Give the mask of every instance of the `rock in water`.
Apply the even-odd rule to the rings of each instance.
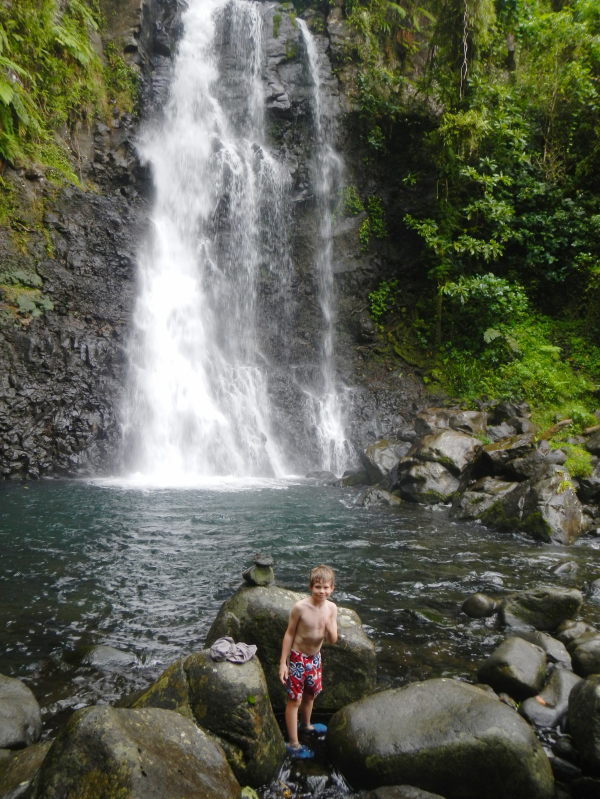
[[[521,700],[538,694],[544,684],[547,662],[546,654],[543,649],[536,645],[515,636],[511,636],[503,641],[482,664],[478,670],[478,681],[489,684],[497,693],[506,692],[514,699]]]
[[[92,706],[76,712],[56,738],[33,784],[30,799],[63,799],[68,796],[101,799],[108,797],[126,797],[130,799],[179,799],[192,796],[196,799],[239,799],[241,789],[230,768],[221,747],[206,733],[189,720],[172,711],[153,708],[134,710]]]
[[[40,708],[38,703],[29,687],[17,679],[0,675],[0,748],[18,748],[32,744],[39,739],[42,727]]]
[[[344,708],[330,719],[328,741],[332,759],[353,785],[372,788],[382,785],[410,784],[455,799],[470,797],[490,799],[551,799],[555,790],[550,763],[532,729],[517,713],[484,690],[468,684],[448,679],[433,679],[373,695]]]

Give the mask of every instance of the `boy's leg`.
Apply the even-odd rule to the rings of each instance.
[[[315,697],[314,695],[306,693],[303,696],[300,708],[301,728],[308,729],[311,725],[311,718]]]
[[[294,747],[299,746],[298,733],[298,712],[302,701],[301,699],[295,700],[288,698],[285,710],[285,719],[288,736],[288,741],[290,745]]]

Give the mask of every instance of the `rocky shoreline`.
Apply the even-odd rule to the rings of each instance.
[[[318,709],[329,721],[329,734],[316,744],[320,790],[329,785],[329,796],[351,795],[365,799],[469,799],[586,799],[600,792],[600,632],[579,618],[583,597],[579,590],[545,585],[498,598],[477,593],[465,599],[461,612],[474,620],[493,616],[506,637],[478,666],[477,684],[440,677],[409,683],[400,688],[377,690],[375,649],[354,610],[339,608],[339,643],[325,648],[324,692]],[[314,766],[287,760],[278,714],[285,699],[277,678],[280,643],[290,608],[300,595],[274,584],[271,566],[263,561],[245,572],[245,583],[222,606],[206,638],[205,649],[173,662],[150,687],[116,706],[96,705],[75,711],[52,741],[43,741],[40,709],[31,690],[17,679],[0,676],[0,799],[146,797],[290,797],[314,793]],[[216,658],[210,647],[225,636],[257,646],[257,652],[241,663]],[[87,657],[100,668],[109,660],[129,656],[108,647],[96,647]],[[285,793],[280,783],[283,766],[286,771]]]
[[[587,435],[573,436],[570,443],[590,453],[592,471],[589,476],[577,478],[569,472],[567,451],[551,445],[548,440],[551,431],[542,432],[534,430],[527,405],[498,402],[483,410],[465,410],[449,407],[428,407],[416,415],[414,425],[396,431],[395,435],[368,445],[362,454],[362,469],[346,473],[341,480],[342,485],[370,485],[361,501],[367,507],[379,504],[397,505],[402,502],[426,504],[451,504],[451,516],[458,520],[479,520],[490,527],[509,532],[522,532],[540,541],[569,545],[586,533],[596,534],[600,524],[600,432],[595,426]]]

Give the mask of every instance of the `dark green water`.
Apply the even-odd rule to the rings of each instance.
[[[330,563],[337,571],[336,601],[357,611],[379,651],[379,681],[394,685],[431,676],[456,675],[473,679],[478,661],[489,652],[501,635],[491,620],[473,621],[460,614],[460,604],[466,595],[480,590],[497,594],[543,582],[582,588],[596,576],[600,539],[587,538],[570,548],[537,544],[522,537],[497,534],[477,524],[456,524],[448,519],[447,510],[404,506],[398,510],[356,508],[358,490],[319,487],[303,483],[277,483],[181,490],[145,490],[74,481],[50,481],[23,485],[7,484],[0,486],[0,631],[0,672],[25,679],[43,706],[47,735],[70,709],[99,701],[111,702],[150,683],[173,659],[203,647],[204,638],[220,605],[241,583],[241,574],[257,551],[273,553],[278,584],[303,591],[310,568],[320,562]],[[134,652],[140,659],[140,666],[101,673],[79,664],[77,651],[98,642]],[[587,603],[582,614],[591,622],[600,625],[600,606]],[[573,563],[574,573],[560,577],[553,572],[564,563]]]

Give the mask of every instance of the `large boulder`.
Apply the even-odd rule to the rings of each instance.
[[[135,710],[94,706],[75,712],[58,734],[33,782],[29,799],[63,799],[67,797],[84,797],[88,799],[105,799],[109,797],[126,797],[130,799],[179,799],[192,796],[198,799],[239,799],[241,789],[230,768],[222,749],[215,740],[189,720],[172,711],[153,708]]]
[[[517,482],[509,482],[492,477],[483,477],[468,485],[466,489],[458,492],[453,499],[451,515],[459,519],[478,519],[493,505],[502,499],[519,485]]]
[[[386,440],[378,440],[372,444],[368,445],[361,456],[361,460],[364,466],[370,481],[374,483],[387,480],[401,458],[406,455],[411,447],[410,442],[393,442]]]
[[[515,699],[520,700],[538,694],[544,684],[547,662],[545,651],[534,644],[515,636],[511,636],[503,641],[482,664],[478,670],[478,678],[481,682],[489,684],[498,693],[505,692]]]
[[[234,663],[226,661],[215,662],[207,650],[178,660],[167,669],[152,686],[134,701],[133,708],[156,707],[174,710],[191,719],[204,729],[218,737],[236,777],[241,784],[258,786],[271,781],[285,754],[284,741],[270,703],[264,673],[256,656],[244,663]]]
[[[461,474],[473,459],[475,455],[481,448],[481,443],[477,438],[455,430],[441,430],[424,437],[415,443],[408,455],[420,461],[430,461],[442,464],[451,472],[456,475]]]
[[[600,673],[588,677],[573,688],[569,701],[567,721],[567,729],[572,737],[573,743],[581,756],[584,765],[596,774],[600,774]]]
[[[220,637],[229,635],[235,640],[257,645],[257,655],[264,669],[272,704],[280,710],[286,703],[286,694],[279,680],[279,665],[282,639],[286,629],[291,608],[303,595],[275,586],[262,587],[242,587],[228,600],[223,604],[209,631],[206,642],[208,646]],[[323,646],[323,694],[317,699],[319,711],[332,712],[374,690],[376,674],[376,658],[374,645],[365,634],[359,617],[353,610],[340,607],[338,611],[338,625],[339,639],[337,644]]]
[[[18,679],[0,675],[0,748],[18,748],[32,744],[39,739],[42,727],[40,707],[31,689]]]
[[[483,689],[461,682],[443,678],[410,684],[402,688],[378,693],[342,709],[330,720],[328,740],[332,760],[355,786],[371,788],[384,785],[409,784],[454,799],[548,799],[553,796],[553,778],[549,762],[531,727],[513,710]]]
[[[454,408],[442,408],[433,407],[422,410],[415,418],[415,429],[418,436],[425,436],[438,431],[450,429],[476,435],[486,431],[487,413],[483,411],[465,410]]]
[[[516,459],[522,458],[535,449],[535,442],[531,434],[509,436],[485,445],[480,449],[473,463],[472,468],[473,477],[492,476],[511,481],[515,479],[514,474],[509,464]]]
[[[0,761],[0,797],[14,799],[24,794],[30,783],[38,771],[51,745],[50,741],[34,744],[11,754],[9,758]]]
[[[438,462],[421,462],[409,457],[400,462],[392,487],[397,490],[402,498],[412,502],[428,504],[435,504],[448,501],[459,488],[459,479],[445,466]]]
[[[502,620],[505,625],[518,628],[523,627],[531,627],[538,630],[549,631],[554,631],[565,621],[574,617],[579,611],[583,602],[583,595],[579,590],[549,586],[539,586],[533,589],[509,595],[502,602],[500,612]]]
[[[550,466],[541,478],[526,481],[491,505],[481,516],[482,521],[489,526],[510,532],[521,531],[541,541],[563,544],[572,544],[586,529],[586,522],[582,506],[567,473],[560,466]]]

